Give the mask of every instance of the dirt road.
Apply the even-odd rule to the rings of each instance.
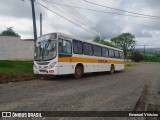
[[[0,111],[27,111],[25,110],[34,111],[39,111],[43,110],[45,111],[49,110],[50,111],[60,110],[77,111],[75,110],[82,111],[140,111],[144,111],[148,110],[153,111],[160,110],[160,63],[145,63],[120,72],[118,72],[112,75],[105,73],[97,73],[85,75],[83,78],[76,80],[69,76],[64,76],[56,78],[49,78],[45,80],[36,80],[21,82],[5,84],[0,84]]]

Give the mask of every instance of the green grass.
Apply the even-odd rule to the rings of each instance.
[[[147,56],[144,61],[149,62],[160,62],[160,57],[158,56]]]
[[[138,62],[134,62],[128,61],[129,62],[125,62],[125,67],[127,68],[139,65],[140,64],[142,64]]]
[[[3,74],[13,76],[19,76],[23,75],[28,76],[33,76],[33,62],[29,61],[13,61],[5,60],[1,60],[0,63],[0,74]]]

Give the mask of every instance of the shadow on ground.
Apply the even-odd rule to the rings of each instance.
[[[65,75],[53,76],[51,75],[47,76],[49,75],[45,76],[40,76],[38,77],[40,81],[41,80],[56,81],[69,81],[82,80],[86,80],[83,78],[88,78],[86,79],[96,77],[98,76],[111,75],[110,72],[95,72],[93,73],[87,73],[82,76],[82,78],[76,79],[75,79],[73,74],[71,75]],[[114,74],[118,74],[122,72],[123,71],[118,71]]]

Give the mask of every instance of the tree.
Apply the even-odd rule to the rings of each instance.
[[[92,41],[94,42],[105,45],[113,47],[114,47],[116,46],[112,45],[113,44],[105,40],[105,38],[101,38],[98,36]]]
[[[10,27],[6,28],[6,30],[3,30],[1,34],[1,35],[10,36],[19,36],[18,33],[16,33],[13,29],[13,27]]]
[[[111,43],[115,45],[117,47],[123,50],[124,52],[124,56],[126,60],[127,57],[127,52],[132,52],[134,49],[136,44],[135,37],[135,36],[130,33],[122,33],[122,34],[116,37],[111,39]]]

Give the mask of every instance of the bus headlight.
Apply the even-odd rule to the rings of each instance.
[[[54,63],[51,63],[48,67],[48,69],[50,69],[54,67]]]

